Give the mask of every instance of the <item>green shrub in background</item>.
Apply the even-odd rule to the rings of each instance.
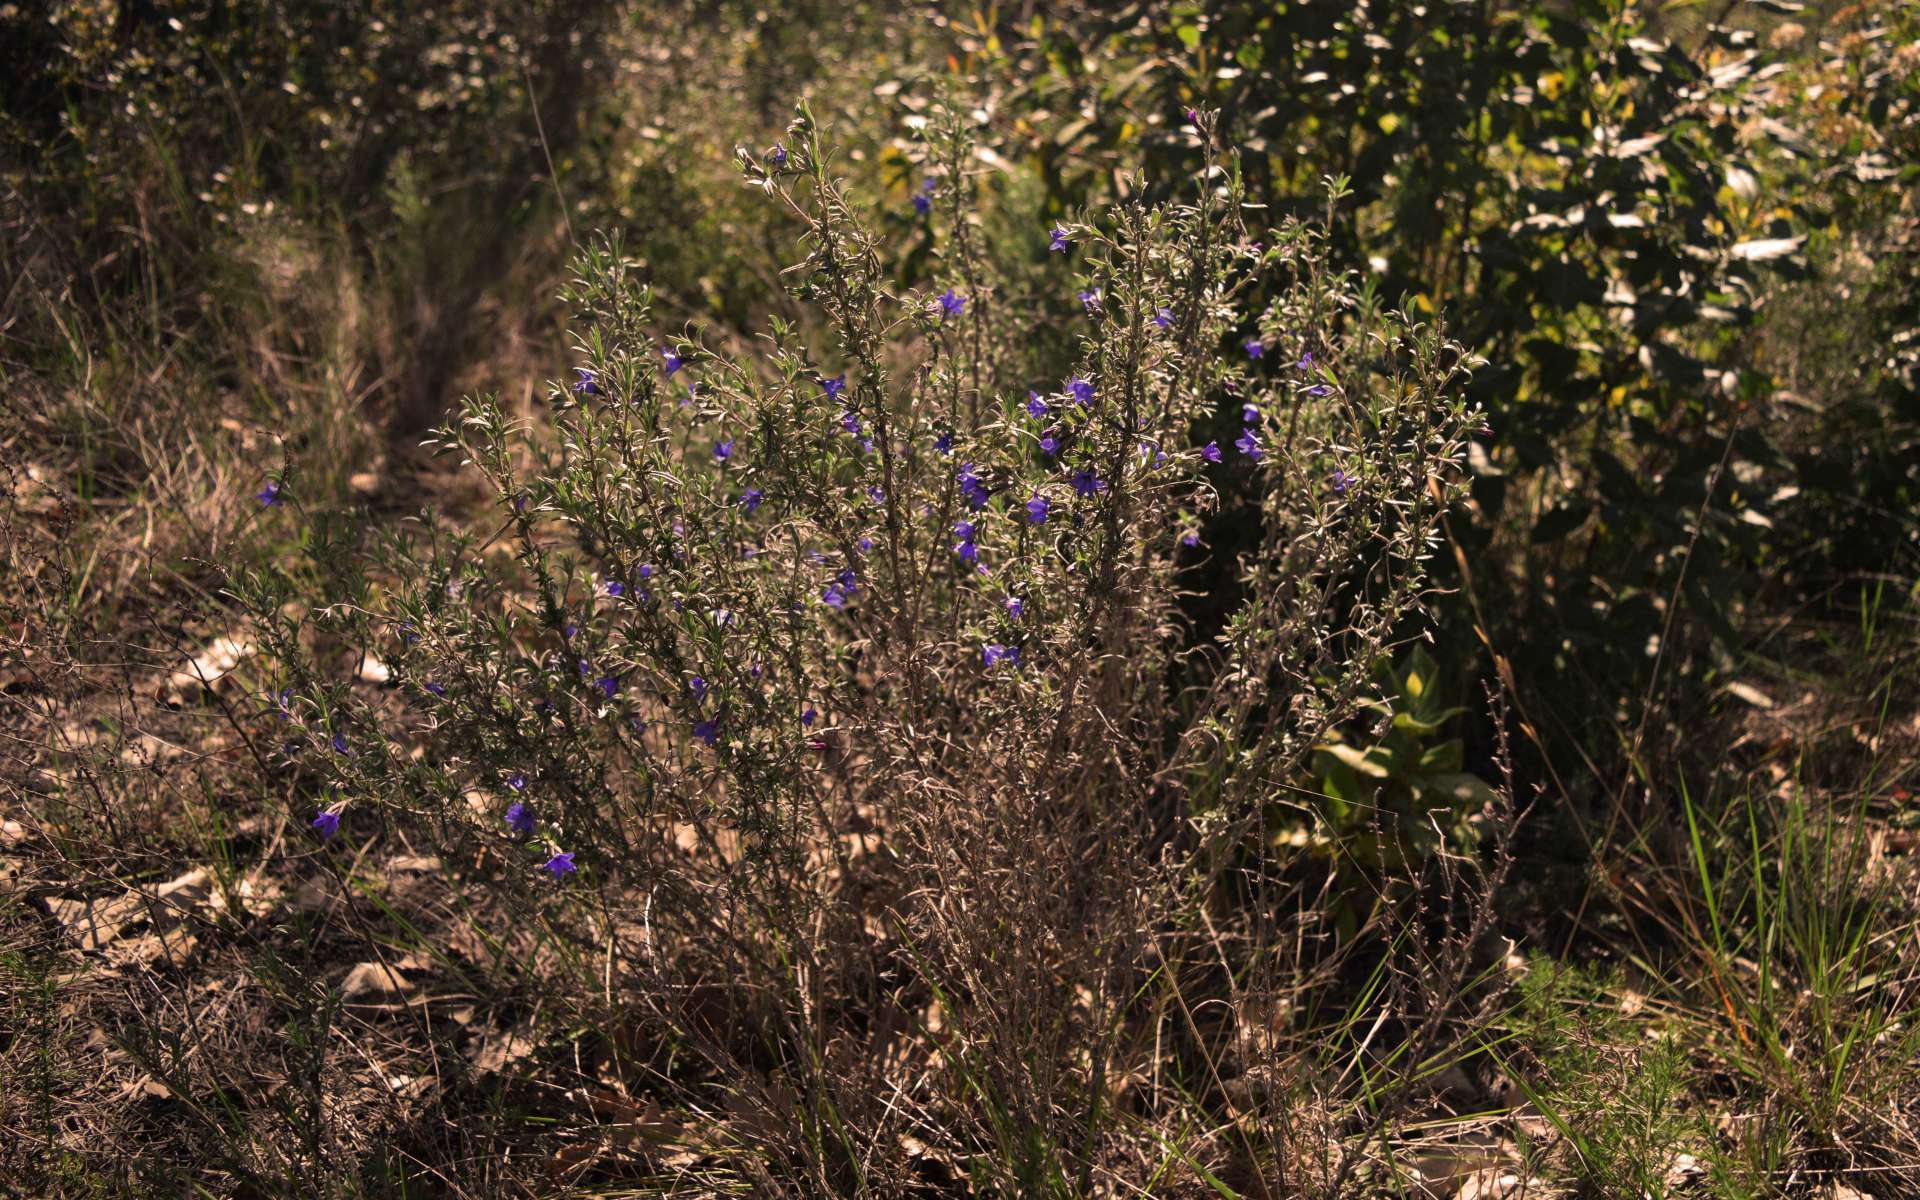
[[[1914,240],[1915,22],[1912,7],[1763,5],[1744,29],[1615,0],[1548,6],[1193,3],[1155,0],[1123,6],[1073,6],[955,28],[956,41],[992,93],[999,150],[1039,171],[1061,203],[1113,192],[1118,164],[1145,157],[1149,187],[1192,169],[1197,142],[1181,116],[1193,104],[1219,107],[1226,135],[1245,148],[1249,198],[1282,212],[1314,209],[1323,175],[1350,178],[1335,259],[1372,265],[1384,297],[1457,310],[1461,340],[1489,361],[1472,385],[1492,428],[1474,456],[1474,506],[1451,527],[1464,556],[1458,619],[1483,622],[1522,679],[1569,679],[1592,701],[1571,707],[1546,690],[1527,697],[1562,748],[1608,755],[1652,686],[1683,677],[1690,695],[1735,643],[1751,604],[1816,598],[1860,570],[1913,561],[1914,537],[1898,515],[1916,499]],[[1843,329],[1803,336],[1836,303],[1852,314]],[[1443,648],[1452,673],[1478,648],[1464,638]]]
[[[0,99],[0,181],[15,202],[6,232],[16,299],[28,318],[8,331],[18,357],[45,363],[89,357],[114,342],[157,356],[182,342],[232,358],[211,365],[230,382],[257,374],[260,358],[350,351],[381,381],[379,414],[413,430],[430,424],[474,339],[481,298],[513,264],[519,224],[551,194],[548,165],[572,143],[594,81],[611,66],[602,35],[611,9],[596,0],[544,0],[526,5],[464,0],[426,5],[357,0],[346,3],[92,4],[12,7],[0,39],[13,56]],[[352,304],[367,310],[352,347],[288,346],[263,315],[277,291],[339,291],[351,279]]]
[[[7,68],[0,98],[0,144],[10,185],[95,288],[167,267],[207,231],[270,205],[307,212],[332,208],[368,232],[391,216],[382,206],[396,163],[409,159],[439,187],[540,183],[535,172],[542,150],[529,110],[528,82],[535,79],[549,138],[567,140],[589,82],[610,66],[601,37],[608,7],[593,0],[551,0],[509,6],[488,0],[449,0],[424,6],[373,0],[296,3],[66,4],[50,10],[12,5],[4,16]]]

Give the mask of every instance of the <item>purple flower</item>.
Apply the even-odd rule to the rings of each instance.
[[[1192,547],[1198,546],[1200,540],[1198,534],[1192,531],[1188,531],[1183,534],[1180,540],[1183,546]]]
[[[1174,320],[1174,314],[1171,308],[1162,306],[1157,309],[1153,319],[1156,326],[1163,330],[1169,328]]]
[[[696,723],[693,728],[694,735],[710,747],[716,746],[718,739],[718,718],[709,718]]]
[[[339,826],[339,816],[336,812],[323,810],[317,813],[310,823],[323,840],[330,839],[337,834]]]
[[[950,286],[938,299],[942,310],[942,318],[957,317],[963,312],[966,302],[966,297],[955,292]]]
[[[1024,616],[1024,604],[1022,599],[1018,597],[1008,597],[1005,603],[1006,609],[1011,619],[1018,620]]]
[[[1355,478],[1343,469],[1336,469],[1328,476],[1328,483],[1331,490],[1337,495],[1345,495],[1355,482]]]
[[[683,360],[673,348],[661,347],[661,353],[663,357],[665,374],[670,377],[680,370],[683,364]]]
[[[1086,312],[1090,313],[1097,313],[1101,307],[1102,299],[1100,289],[1085,289],[1076,293],[1078,299],[1083,305]]]
[[[776,168],[784,167],[788,159],[788,152],[782,143],[775,143],[768,153],[768,158]]]
[[[813,725],[817,718],[817,711],[810,706],[802,712],[800,719],[803,726],[809,728]]]
[[[838,609],[844,608],[848,598],[846,593],[838,584],[830,584],[822,591],[822,601],[829,606]]]
[[[1060,440],[1054,432],[1049,431],[1039,440],[1039,445],[1043,452],[1050,456],[1057,454],[1062,446]]]
[[[921,215],[929,213],[932,206],[932,196],[936,187],[935,179],[929,178],[923,182],[922,189],[912,197],[912,203],[916,212]]]
[[[870,485],[867,489],[867,496],[872,503],[876,505],[884,505],[885,501],[885,494],[884,489],[876,485]]]
[[[264,507],[272,507],[280,504],[280,496],[283,486],[282,481],[270,479],[255,496]]]
[[[764,494],[762,490],[756,487],[748,487],[742,496],[741,503],[747,512],[752,512],[764,501]]]
[[[505,819],[514,833],[523,835],[531,833],[535,826],[535,818],[530,808],[523,803],[515,801],[506,811]]]
[[[644,579],[649,578],[654,574],[654,567],[650,564],[643,564],[638,567],[637,572],[640,578]]]
[[[1034,524],[1041,524],[1047,521],[1050,509],[1050,502],[1045,496],[1035,493],[1025,505],[1029,521]]]
[[[1089,405],[1094,395],[1094,385],[1088,380],[1077,375],[1070,380],[1068,387],[1071,394],[1076,402],[1082,406]]]
[[[1185,110],[1185,118],[1188,123],[1197,125],[1199,121],[1199,115],[1196,109],[1190,107]]]
[[[861,432],[861,425],[856,413],[850,409],[843,412],[841,418],[841,426],[845,432],[858,436]]]
[[[697,701],[704,702],[710,687],[703,677],[697,675],[690,678],[687,688]]]
[[[508,776],[506,781],[509,788],[517,792],[525,791],[528,782],[523,773],[515,772]]]
[[[1035,419],[1042,419],[1047,415],[1049,410],[1046,401],[1035,391],[1030,391],[1028,400],[1025,405],[1025,410],[1028,416]]]
[[[345,754],[348,749],[348,743],[343,733],[337,732],[332,735],[330,742],[332,748],[335,752]]]
[[[1265,346],[1261,339],[1256,337],[1245,342],[1244,346],[1250,359],[1257,360],[1263,357]]]
[[[983,645],[983,658],[985,664],[989,669],[1003,662],[1016,667],[1020,661],[1020,651],[1018,647],[994,643]]]
[[[1070,481],[1076,493],[1082,497],[1090,497],[1107,488],[1106,482],[1098,478],[1092,469],[1084,467],[1072,474]]]
[[[935,439],[933,444],[936,451],[944,455],[951,455],[953,448],[953,435],[949,432],[942,431]]]
[[[433,681],[427,681],[424,685],[424,689],[431,694],[437,697],[444,698],[448,692],[443,685]]]
[[[874,543],[871,537],[863,536],[858,543],[858,548],[861,553],[867,553],[872,550]]]
[[[620,682],[618,676],[610,676],[600,677],[595,681],[595,685],[607,699],[612,699],[617,695],[620,689]]]
[[[846,388],[846,377],[844,373],[838,376],[830,378],[821,378],[820,383],[826,398],[830,400],[836,399]]]
[[[1296,368],[1303,373],[1309,372],[1313,369],[1314,363],[1314,357],[1311,351],[1303,351],[1302,356],[1296,364]]]
[[[1065,252],[1070,245],[1069,232],[1065,227],[1057,225],[1050,232],[1051,239],[1049,248],[1050,252]]]
[[[1251,403],[1245,403],[1243,407],[1243,423],[1252,424],[1261,420],[1261,413],[1258,407]]]
[[[553,874],[556,880],[563,878],[567,875],[576,871],[575,856],[573,852],[556,852],[543,864],[543,868]]]
[[[967,498],[971,507],[975,510],[985,508],[989,494],[973,463],[964,463],[956,476],[956,480],[962,492]]]
[[[1211,441],[1200,451],[1203,457],[1207,462],[1218,463],[1223,462],[1223,456],[1217,441]]]
[[[289,686],[281,688],[275,698],[276,707],[282,719],[290,720],[292,716],[291,707],[291,701],[293,694],[293,689]]]
[[[734,451],[735,439],[727,439],[716,443],[713,450],[714,457],[718,460],[724,461],[730,459]]]
[[[607,580],[603,586],[604,593],[611,597],[619,597],[625,594],[625,584],[617,580]]]
[[[589,396],[601,394],[594,372],[590,369],[574,367],[577,377],[572,385],[572,389],[576,394]]]
[[[1236,439],[1235,446],[1255,462],[1261,461],[1264,453],[1260,443],[1257,431],[1249,427]]]
[[[1315,384],[1305,389],[1306,394],[1317,397],[1326,395],[1331,390],[1326,384]]]

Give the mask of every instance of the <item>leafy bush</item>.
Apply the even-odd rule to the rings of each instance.
[[[1860,276],[1867,246],[1910,241],[1915,215],[1899,148],[1913,124],[1912,16],[1856,5],[1820,18],[1826,36],[1764,16],[1758,29],[1713,25],[1618,0],[1496,7],[1465,1],[1360,7],[1159,1],[1121,7],[1071,6],[1031,21],[955,31],[1000,110],[1001,154],[1033,165],[1068,202],[1114,193],[1121,166],[1145,157],[1148,179],[1166,186],[1194,169],[1201,148],[1179,115],[1192,104],[1218,107],[1227,137],[1244,147],[1249,197],[1283,212],[1312,211],[1323,175],[1352,179],[1331,247],[1337,264],[1368,265],[1383,295],[1457,310],[1453,334],[1486,362],[1470,392],[1488,413],[1491,435],[1475,452],[1473,505],[1452,523],[1464,570],[1458,619],[1482,621],[1523,680],[1572,675],[1600,700],[1574,710],[1534,693],[1564,752],[1603,757],[1618,750],[1613,729],[1664,675],[1699,682],[1711,655],[1726,653],[1755,593],[1784,582],[1816,594],[1861,561],[1850,549],[1885,532],[1864,493],[1909,495],[1912,434],[1912,305]],[[1822,274],[1799,303],[1899,308],[1901,316],[1840,325],[1877,334],[1820,356],[1834,369],[1889,383],[1881,400],[1855,405],[1852,387],[1815,399],[1794,390],[1782,360],[1806,358],[1806,341],[1768,313],[1782,288],[1806,276],[1810,257]],[[1441,649],[1450,676],[1472,650],[1464,639]],[[1828,423],[1860,431],[1860,442],[1814,431]],[[1838,489],[1857,498],[1841,510],[1825,503]],[[1676,625],[1668,613],[1682,603],[1694,619]]]

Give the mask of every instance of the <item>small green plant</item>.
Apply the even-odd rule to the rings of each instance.
[[[1363,745],[1349,741],[1336,730],[1316,749],[1315,760],[1328,836],[1340,843],[1341,852],[1366,868],[1399,867],[1425,858],[1445,845],[1470,848],[1475,840],[1472,819],[1497,804],[1498,796],[1486,781],[1464,769],[1464,747],[1460,738],[1437,739],[1447,725],[1466,711],[1446,704],[1438,689],[1437,665],[1422,647],[1414,647],[1399,666],[1385,670],[1384,697],[1367,706],[1378,723],[1378,733]]]

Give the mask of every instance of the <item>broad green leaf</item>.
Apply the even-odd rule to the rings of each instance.
[[[1417,716],[1410,712],[1399,712],[1394,715],[1392,725],[1395,730],[1415,736],[1424,736],[1439,732],[1445,724],[1466,711],[1460,707],[1451,707],[1434,713]]]
[[[1328,744],[1321,747],[1324,752],[1351,769],[1361,774],[1380,779],[1390,778],[1392,774],[1390,754],[1379,747],[1367,751],[1345,744]]]
[[[1461,808],[1471,808],[1498,801],[1498,795],[1486,781],[1470,773],[1454,772],[1432,774],[1423,781],[1426,787],[1447,797]]]
[[[1459,770],[1464,759],[1464,752],[1462,740],[1455,738],[1429,747],[1421,756],[1418,769],[1421,775],[1429,775],[1436,772],[1451,772]]]

